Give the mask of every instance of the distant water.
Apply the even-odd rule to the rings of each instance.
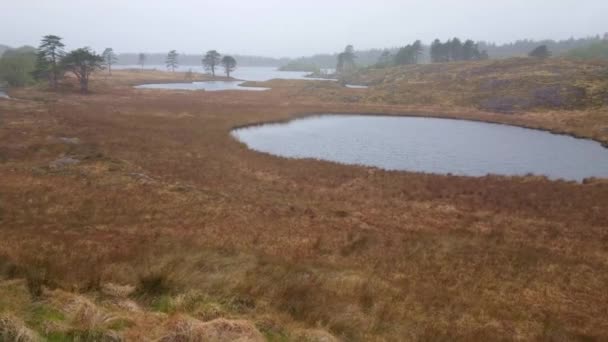
[[[299,158],[313,158],[349,164],[373,166],[389,170],[402,170],[445,174],[450,173],[459,175],[482,176],[487,174],[516,175],[534,174],[547,176],[553,179],[581,180],[588,177],[608,177],[608,150],[595,141],[578,139],[569,136],[552,134],[542,131],[511,126],[460,120],[407,117],[331,115],[325,115],[276,124],[269,124],[233,130],[232,135],[254,150],[284,157]]]
[[[4,91],[0,90],[0,98],[4,98],[8,99],[10,98]]]
[[[295,79],[318,80],[322,80],[320,79],[304,77],[309,74],[309,72],[280,71],[275,67],[236,67],[238,68],[231,73],[231,77],[241,80],[250,81],[267,81],[273,79]],[[203,73],[208,73],[202,66],[180,66],[177,71],[185,72],[190,70],[194,72]],[[142,66],[134,65],[115,65],[113,69],[138,69]],[[153,69],[163,71],[167,70],[165,66],[159,65],[152,65],[143,67],[146,69]],[[224,76],[223,70],[221,67],[216,70],[216,75]]]
[[[368,87],[369,86],[359,85],[352,85],[346,84],[345,87],[355,89],[367,89]]]
[[[183,90],[204,90],[209,91],[232,90],[257,91],[263,91],[268,90],[271,88],[255,87],[246,87],[240,86],[244,81],[207,81],[205,82],[179,83],[153,84],[147,84],[136,86],[136,88],[143,89],[160,89]]]
[[[255,81],[260,82],[275,79],[322,80],[315,78],[310,78],[304,77],[310,73],[304,72],[280,71],[274,67],[238,67],[230,76],[243,81],[211,81],[187,83],[144,84],[135,87],[142,89],[160,89],[183,90],[204,90],[209,91],[232,90],[264,91],[271,88],[249,87],[245,87],[239,86],[245,81]],[[206,73],[205,69],[201,67],[182,66],[177,70],[182,71],[192,70],[194,72]],[[166,70],[165,66],[155,65],[144,67],[147,69]],[[115,69],[122,69],[141,68],[132,64],[131,66],[116,66]],[[215,73],[220,76],[222,71],[220,67]]]

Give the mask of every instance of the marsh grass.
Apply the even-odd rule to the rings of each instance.
[[[12,318],[5,331],[31,331],[50,340],[120,338],[127,340],[177,340],[236,328],[242,335],[279,340],[497,340],[507,338],[526,340],[608,339],[605,312],[608,302],[607,229],[608,185],[602,181],[574,182],[550,181],[543,177],[465,177],[387,171],[308,160],[289,160],[252,152],[229,136],[232,127],[259,122],[285,120],[304,113],[335,112],[415,113],[484,120],[570,132],[608,142],[605,110],[542,110],[513,115],[491,114],[466,106],[410,104],[398,106],[378,102],[388,95],[373,88],[365,91],[287,81],[275,81],[277,88],[265,93],[190,93],[132,90],[129,84],[147,77],[146,73],[93,83],[94,95],[56,94],[37,89],[16,89],[12,95],[21,101],[0,102],[3,123],[0,127],[0,233],[0,312]],[[503,65],[497,70],[478,65],[435,66],[424,77],[458,79],[463,76],[450,68],[464,68],[482,73],[498,73],[518,66]],[[80,156],[80,163],[53,171],[47,166],[62,155]],[[81,145],[64,144],[55,137],[79,137]],[[361,97],[356,103],[346,99],[356,92]]]

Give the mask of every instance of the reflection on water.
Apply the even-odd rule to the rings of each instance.
[[[510,126],[469,121],[429,118],[338,115],[325,115],[297,120],[286,123],[261,125],[234,130],[232,134],[251,149],[284,157],[303,158],[314,158],[342,163],[374,166],[389,170],[402,170],[434,173],[479,176],[488,174],[523,175],[530,173],[546,175],[553,179],[560,178],[579,181],[587,177],[608,177],[608,150],[596,142],[541,131]]]

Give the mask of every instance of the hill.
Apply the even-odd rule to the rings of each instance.
[[[374,91],[368,96],[368,101],[398,104],[436,104],[466,106],[473,106],[483,110],[497,112],[511,112],[544,109],[587,109],[608,106],[608,62],[584,62],[560,58],[542,60],[530,58],[513,58],[504,60],[498,60],[414,65],[379,69],[366,68],[344,78],[344,82],[354,84],[365,84],[373,86]]]
[[[572,49],[585,48],[602,41],[601,36],[596,36],[581,38],[572,38],[565,40],[537,40],[525,39],[503,44],[499,44],[481,41],[477,42],[480,51],[485,50],[491,59],[506,59],[506,58],[527,56],[529,52],[540,45],[546,45],[555,56],[560,56],[566,54]],[[391,55],[395,55],[400,47],[389,47],[383,48],[357,50],[355,53],[357,57],[356,61],[357,65],[366,67],[376,64],[384,51],[388,51]],[[297,58],[292,61],[306,65],[315,65],[321,68],[335,68],[337,59],[338,52],[327,54],[319,54]],[[423,44],[420,59],[420,63],[430,63],[430,46]],[[404,46],[412,42],[404,42]]]

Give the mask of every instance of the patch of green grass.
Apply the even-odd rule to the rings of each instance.
[[[171,297],[167,295],[162,295],[154,300],[152,304],[152,306],[153,310],[165,313],[169,313],[171,310],[172,305],[171,304]]]
[[[65,320],[65,315],[57,309],[47,306],[43,304],[33,304],[28,313],[27,324],[39,330],[45,322],[60,322]]]
[[[134,325],[134,322],[130,320],[126,319],[118,319],[114,321],[107,327],[111,330],[117,331],[121,331]]]
[[[268,342],[286,342],[290,341],[290,337],[283,332],[271,331],[261,331],[265,338]]]

